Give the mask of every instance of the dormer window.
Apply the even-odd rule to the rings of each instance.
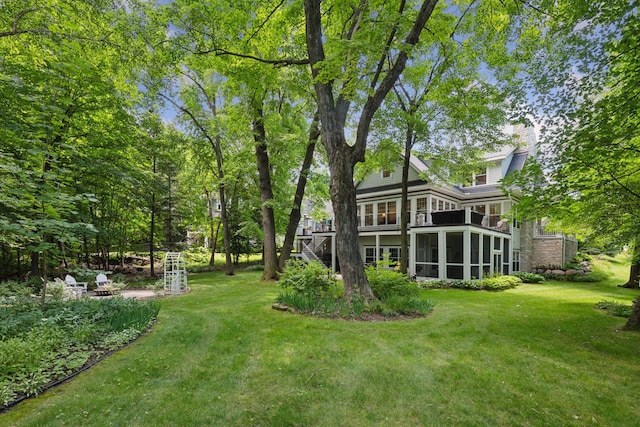
[[[474,174],[474,185],[482,185],[487,184],[487,168],[483,167],[478,173]]]
[[[483,185],[487,184],[487,167],[483,167],[474,173],[473,173],[469,180],[463,185],[467,186],[476,186]]]

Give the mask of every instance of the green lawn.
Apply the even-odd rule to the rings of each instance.
[[[608,316],[592,306],[603,299],[629,303],[638,293],[615,287],[624,277],[604,283],[551,283],[525,286],[499,293],[447,290],[422,291],[424,296],[436,301],[435,310],[426,318],[407,321],[372,323],[311,318],[271,310],[270,306],[279,291],[277,284],[259,283],[259,272],[246,272],[229,278],[218,272],[190,276],[191,294],[163,299],[159,321],[151,333],[62,386],[24,402],[0,416],[0,425],[17,426],[180,426],[203,425],[238,426],[432,426],[564,426],[568,425],[627,426],[640,425],[640,334],[620,331],[625,319]],[[624,265],[614,272],[625,275]]]

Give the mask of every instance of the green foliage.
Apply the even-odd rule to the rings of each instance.
[[[83,366],[92,358],[118,348],[138,336],[157,316],[160,306],[156,300],[139,301],[121,298],[90,299],[86,298],[71,300],[49,299],[45,302],[44,311],[40,308],[38,300],[5,297],[0,307],[0,388],[0,398],[5,405],[22,395],[35,395],[52,381],[65,377]]]
[[[498,276],[486,278],[481,280],[482,289],[487,290],[501,290],[510,289],[515,287],[523,281],[519,277],[508,275],[501,275],[503,276]]]
[[[425,300],[417,296],[392,294],[380,304],[374,304],[369,311],[374,312],[378,312],[386,317],[401,315],[426,315],[431,311],[436,304],[430,300]]]
[[[627,318],[631,316],[633,309],[632,305],[628,305],[612,301],[602,300],[595,304],[595,308],[603,310],[608,314],[614,316],[623,317]]]
[[[576,264],[582,262],[591,262],[593,259],[588,253],[579,251],[573,258],[571,262]]]
[[[372,291],[375,297],[384,301],[393,295],[415,297],[420,293],[416,283],[409,281],[408,276],[399,272],[382,268],[377,268],[373,266],[368,266],[365,271]]]
[[[605,280],[609,277],[608,273],[601,271],[595,271],[585,274],[579,274],[564,276],[564,279],[571,282],[600,282]]]
[[[366,271],[373,293],[379,300],[367,302],[361,294],[356,292],[349,301],[336,297],[337,292],[334,286],[331,294],[326,293],[322,284],[315,284],[318,276],[318,271],[322,275],[326,274],[325,270],[317,266],[311,266],[296,261],[289,265],[283,274],[283,278],[287,277],[286,291],[280,294],[277,300],[287,306],[294,307],[301,312],[324,317],[360,318],[366,313],[379,314],[386,317],[390,317],[402,315],[426,315],[432,310],[434,303],[419,298],[419,289],[416,283],[408,280],[407,276],[398,272],[380,268],[369,267]]]
[[[295,293],[314,298],[325,297],[337,297],[337,289],[335,276],[332,271],[316,261],[307,262],[296,259],[290,259],[287,263],[279,281],[280,286],[286,290],[290,290]]]
[[[523,283],[540,283],[544,281],[545,277],[542,275],[537,274],[533,273],[523,272],[518,272],[513,275],[521,279]]]
[[[489,290],[493,291],[510,289],[515,287],[523,281],[517,276],[504,275],[502,276],[498,276],[490,277],[479,280],[435,280],[420,282],[418,286],[422,289],[442,289],[451,288],[471,290]]]

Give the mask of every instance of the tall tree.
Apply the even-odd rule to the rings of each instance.
[[[527,189],[530,195],[521,200],[522,214],[548,214],[558,218],[560,228],[569,229],[576,224],[586,225],[592,238],[606,239],[613,243],[628,243],[634,249],[629,281],[625,286],[637,288],[639,263],[637,234],[640,224],[637,212],[640,207],[640,167],[638,154],[640,150],[640,117],[637,106],[640,83],[640,42],[637,3],[628,1],[584,2],[566,0],[545,6],[545,14],[531,15],[534,25],[544,32],[537,56],[539,61],[533,64],[529,75],[532,93],[536,94],[542,123],[541,154],[538,164],[533,164],[519,176],[519,184]],[[636,300],[628,328],[640,329],[636,321],[640,304]]]
[[[319,115],[322,125],[322,140],[327,152],[331,177],[330,193],[335,215],[336,231],[336,250],[345,287],[345,298],[350,299],[357,291],[367,300],[374,298],[364,271],[358,245],[358,224],[356,214],[356,202],[353,178],[355,164],[364,160],[369,129],[374,115],[406,66],[411,48],[418,43],[420,35],[433,13],[437,0],[427,0],[415,8],[404,1],[383,5],[364,3],[354,4],[347,10],[327,4],[323,13],[320,0],[304,0],[306,30],[306,41],[318,104]],[[355,141],[352,145],[347,142],[345,131],[349,110],[355,97],[362,96],[357,90],[368,87],[357,123]],[[386,7],[395,9],[395,13],[387,12]],[[364,88],[358,84],[363,80],[367,81]]]

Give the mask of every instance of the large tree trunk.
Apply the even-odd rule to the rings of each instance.
[[[282,270],[290,256],[292,250],[296,232],[301,216],[301,206],[305,191],[307,180],[315,150],[315,146],[320,135],[319,126],[319,116],[316,110],[313,121],[310,127],[308,144],[298,180],[293,206],[289,216],[289,220],[284,241],[279,259],[279,268]]]
[[[636,289],[640,288],[640,262],[636,261],[631,264],[630,268],[630,272],[628,281],[624,284],[619,286],[626,288]]]
[[[353,166],[349,156],[339,155],[333,157],[330,161],[331,182],[330,193],[335,215],[336,239],[336,252],[340,265],[340,269],[345,287],[345,297],[348,301],[356,291],[366,300],[375,299],[368,282],[365,272],[360,252],[358,230],[358,220],[356,210],[356,194],[353,179]],[[323,139],[328,139],[332,136],[323,134]],[[348,147],[345,143],[342,147]]]
[[[633,308],[632,313],[624,327],[624,329],[629,330],[633,330],[640,331],[640,296],[633,303]]]
[[[273,280],[278,278],[278,264],[276,242],[275,217],[272,204],[274,199],[271,182],[269,157],[268,156],[263,112],[261,99],[254,100],[254,116],[253,125],[254,139],[256,143],[256,152],[258,171],[260,196],[261,200],[262,222],[264,238],[263,243],[263,254],[264,270],[261,280]]]

